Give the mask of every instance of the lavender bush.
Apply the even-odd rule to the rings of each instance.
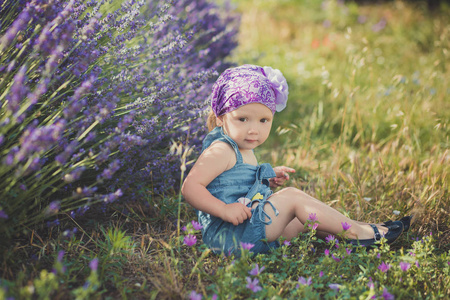
[[[171,142],[188,144],[198,149],[205,131],[205,120],[200,117],[208,106],[206,102],[211,89],[210,79],[229,66],[223,61],[237,44],[234,38],[238,27],[237,18],[229,13],[229,9],[222,10],[220,15],[218,6],[203,0],[184,0],[175,2],[167,11],[167,20],[155,30],[145,32],[137,42],[142,45],[151,44],[148,48],[138,50],[117,60],[129,60],[130,66],[121,75],[134,87],[138,87],[132,94],[135,99],[130,99],[129,107],[137,108],[137,115],[132,125],[134,132],[144,139],[150,141],[150,146],[135,147],[126,153],[124,160],[128,165],[116,180],[121,180],[122,188],[127,191],[131,198],[139,198],[138,192],[151,181],[154,193],[162,194],[179,180],[180,159],[167,151]],[[145,15],[146,19],[152,18],[152,12],[159,10],[152,7]]]
[[[235,46],[236,17],[206,1],[101,1],[33,1],[0,1],[0,179],[0,235],[9,235],[46,220],[51,224],[58,223],[58,214],[67,213],[74,217],[80,215],[96,202],[110,203],[129,191],[150,183],[160,192],[173,185],[173,172],[178,171],[178,159],[171,158],[169,151],[170,143],[187,141],[196,146],[203,133],[200,118],[204,110],[211,77],[226,66],[223,60]]]

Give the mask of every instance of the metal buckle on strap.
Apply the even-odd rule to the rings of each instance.
[[[371,224],[369,224],[373,229],[374,233],[374,237],[375,241],[377,241],[381,240],[382,237],[378,229],[375,225]]]

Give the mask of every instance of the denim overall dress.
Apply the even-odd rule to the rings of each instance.
[[[271,219],[264,210],[264,205],[269,203],[277,216],[278,212],[271,202],[266,199],[274,193],[270,190],[268,179],[277,176],[270,164],[266,163],[255,166],[243,162],[243,159],[236,143],[228,136],[223,131],[222,127],[217,127],[204,138],[202,152],[209,147],[213,142],[220,141],[226,142],[232,146],[235,152],[237,162],[232,168],[224,172],[217,177],[205,188],[214,196],[227,204],[238,202],[238,199],[243,198],[249,199],[247,206],[251,207],[253,203],[258,202],[258,205],[253,209],[251,218],[236,226],[219,218],[197,210],[199,223],[203,226],[202,231],[203,242],[215,253],[223,253],[227,255],[233,254],[238,255],[240,254],[241,243],[250,243],[255,245],[250,251],[254,253],[266,253],[271,249],[281,246],[277,240],[270,243],[266,242],[265,226],[271,223]]]

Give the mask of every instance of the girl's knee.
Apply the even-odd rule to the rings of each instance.
[[[280,193],[287,197],[298,198],[302,198],[308,195],[301,190],[293,187],[287,187],[283,189],[278,193]]]

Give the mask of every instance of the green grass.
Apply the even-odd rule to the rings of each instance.
[[[68,216],[60,227],[30,231],[5,247],[1,259],[0,300],[12,296],[18,299],[117,299],[186,299],[193,290],[209,300],[216,294],[221,299],[368,299],[375,295],[380,299],[386,291],[400,299],[444,299],[450,293],[449,142],[450,98],[448,61],[450,53],[448,7],[435,12],[426,11],[423,6],[396,1],[378,5],[360,6],[350,3],[343,6],[331,0],[328,7],[321,7],[322,0],[235,1],[243,14],[239,48],[231,59],[238,63],[255,63],[280,69],[286,75],[290,88],[288,109],[277,115],[270,140],[257,153],[261,161],[294,167],[297,171],[291,183],[355,219],[373,222],[397,218],[396,211],[403,215],[415,213],[412,229],[393,245],[369,251],[354,248],[349,255],[345,248],[316,239],[313,232],[301,236],[271,254],[252,257],[246,251],[240,259],[212,255],[201,242],[201,234],[193,232],[199,240],[195,246],[188,247],[182,243],[186,232],[179,233],[178,219],[191,230],[190,221],[195,218],[192,209],[175,195],[162,199],[143,190],[141,203],[117,204],[104,213],[90,211],[83,219],[71,220]],[[256,293],[247,288],[247,277],[258,280],[262,290]],[[376,33],[372,27],[383,18],[387,25]],[[249,275],[255,264],[266,268],[258,275]],[[301,285],[298,277],[311,278],[311,285]],[[89,265],[95,257],[98,261],[98,270],[92,270]],[[391,266],[385,273],[378,268],[383,263]],[[330,288],[329,284],[339,284],[339,292]],[[72,236],[67,230],[76,227],[78,231]],[[402,270],[399,263],[410,265],[406,271]],[[61,259],[57,258],[61,250],[65,251]]]

